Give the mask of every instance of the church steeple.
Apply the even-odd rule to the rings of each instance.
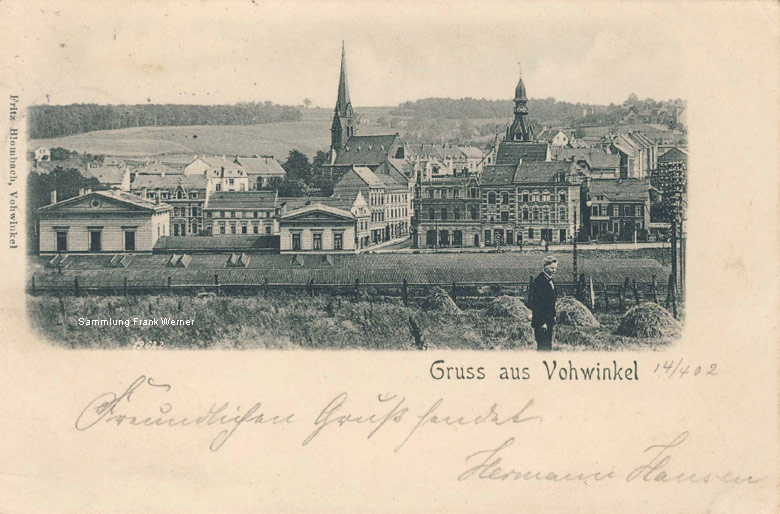
[[[344,148],[349,137],[354,136],[354,114],[349,95],[345,51],[344,44],[342,41],[342,50],[340,76],[339,81],[337,102],[336,103],[331,131],[332,135],[331,142],[331,146],[333,150]]]
[[[508,129],[506,138],[507,140],[522,141],[528,142],[532,140],[534,136],[533,132],[526,118],[528,111],[527,104],[528,100],[524,83],[523,82],[521,73],[518,84],[515,89],[514,106],[514,120],[512,124]]]

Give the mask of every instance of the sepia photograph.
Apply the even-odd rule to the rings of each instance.
[[[220,40],[229,55],[207,71],[189,61],[201,55],[162,48],[162,57],[175,63],[155,68],[144,63],[123,69],[125,88],[102,89],[106,69],[88,64],[143,48],[132,30],[153,29],[135,25],[93,36],[108,38],[103,50],[78,54],[63,42],[62,54],[89,68],[74,82],[47,84],[44,96],[28,99],[27,201],[28,311],[32,324],[52,343],[75,348],[151,345],[198,348],[348,348],[399,350],[451,349],[658,350],[678,341],[685,316],[685,256],[688,155],[687,108],[673,39],[637,55],[616,45],[629,31],[596,23],[559,33],[518,32],[505,25],[484,39],[479,25],[456,23],[458,43],[415,47],[414,21],[379,38],[361,28],[338,24],[340,30],[312,31],[305,39],[261,36],[260,26],[278,32],[286,21],[230,21],[228,36]],[[639,37],[663,41],[658,33],[646,29]],[[547,44],[567,32],[560,45]],[[285,60],[263,58],[274,52]]]

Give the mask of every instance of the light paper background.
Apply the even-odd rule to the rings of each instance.
[[[24,310],[24,252],[7,248],[8,210],[3,206],[2,286],[0,364],[0,512],[499,512],[768,513],[777,511],[777,403],[778,237],[778,34],[777,3],[670,3],[651,4],[550,4],[548,13],[527,22],[552,24],[564,11],[579,10],[582,24],[602,17],[618,24],[622,16],[646,15],[652,25],[667,17],[684,44],[690,144],[686,322],[683,337],[677,345],[661,352],[552,354],[543,356],[530,352],[110,351],[63,350],[44,342],[29,328]],[[295,412],[297,422],[287,428],[242,426],[217,453],[208,450],[217,428],[147,429],[101,426],[79,433],[72,426],[87,402],[104,391],[122,392],[141,373],[173,386],[167,397],[179,414],[200,413],[212,403],[226,401],[248,406],[260,400],[266,413]],[[61,30],[56,19],[39,10],[77,11],[84,24],[68,30],[76,45],[84,28],[120,23],[90,1],[62,5],[0,2],[3,111],[9,94],[19,92],[23,102],[38,103],[52,82],[66,84],[69,76],[50,76],[46,39]],[[680,472],[727,472],[766,478],[756,485],[626,483],[622,478],[598,484],[457,480],[467,455],[497,446],[511,436],[517,441],[503,456],[506,465],[521,470],[573,472],[616,469],[622,475],[649,460],[641,451],[653,444],[666,443],[685,430],[691,435],[674,453],[668,470]],[[399,426],[386,425],[369,440],[370,426],[356,425],[326,429],[306,447],[301,445],[321,409],[340,392],[349,392],[348,411],[357,414],[382,413],[376,394],[397,393],[417,415],[442,397],[441,413],[472,416],[486,412],[494,402],[501,413],[512,414],[533,398],[532,414],[544,417],[541,423],[512,426],[423,427],[397,452],[393,451],[413,426],[412,417]],[[640,381],[619,383],[549,382],[544,376],[542,358],[585,364],[639,361]],[[486,20],[507,15],[522,17],[523,3],[470,4],[439,2],[443,18]],[[356,4],[279,3],[263,3],[262,9],[307,16],[359,18]],[[451,365],[485,366],[489,378],[481,381],[434,381],[427,370],[437,358]],[[234,8],[240,17],[246,4],[165,3],[172,25],[206,17],[211,10]],[[657,363],[681,358],[695,367],[717,363],[718,375],[666,379],[652,373]],[[373,3],[377,16],[414,19],[416,4]],[[499,381],[499,366],[530,366],[531,381]],[[173,31],[152,33],[144,55],[153,59],[155,47],[176,44]],[[107,68],[121,90],[122,65]],[[148,16],[155,3],[139,3],[137,16]],[[7,140],[0,159],[6,180]],[[3,114],[3,138],[7,137],[7,118]],[[447,35],[431,31],[431,40]],[[350,60],[351,71],[362,63]]]

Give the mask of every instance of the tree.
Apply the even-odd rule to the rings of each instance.
[[[311,101],[309,98],[305,98],[303,101],[304,106],[308,109],[310,106],[312,102]]]
[[[289,152],[287,160],[282,165],[286,173],[286,177],[285,178],[292,181],[299,180],[306,184],[311,184],[311,165],[306,155],[297,150],[294,149]]]

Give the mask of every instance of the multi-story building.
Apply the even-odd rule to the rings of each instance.
[[[158,238],[168,234],[170,206],[157,200],[150,201],[127,192],[115,190],[92,192],[87,190],[75,197],[57,202],[56,191],[52,191],[52,203],[38,209],[39,223],[39,253],[44,254],[87,253],[124,253],[151,252]]]
[[[590,204],[586,214],[586,224],[589,228],[590,238],[605,238],[625,241],[638,240],[645,240],[650,221],[650,207],[651,195],[654,191],[648,179],[621,179],[617,180],[588,180],[588,199]]]
[[[184,175],[202,175],[208,178],[211,182],[212,190],[216,192],[231,191],[250,191],[250,181],[248,173],[244,166],[238,163],[233,159],[223,156],[221,157],[204,157],[196,158],[184,168]]]
[[[582,222],[580,187],[583,180],[572,161],[553,161],[549,162],[523,162],[516,166],[506,165],[489,167],[483,174],[481,182],[482,226],[485,245],[508,244],[538,244],[544,241],[551,243],[565,243],[574,237],[576,225]],[[578,219],[575,225],[575,215]]]
[[[280,210],[276,191],[216,191],[210,193],[204,206],[205,216],[205,227],[208,234],[213,235],[278,235]]]
[[[160,200],[171,205],[170,224],[169,234],[175,236],[199,235],[204,229],[204,206],[208,192],[208,180],[205,176],[162,173],[161,175],[137,174],[131,185],[131,191],[140,197],[151,201]]]
[[[387,187],[384,182],[367,167],[353,166],[334,187],[334,195],[349,197],[353,196],[360,192],[368,204],[370,212],[369,228],[370,236],[370,244],[377,244],[389,240],[390,229],[386,209],[387,204],[386,199]]]
[[[281,164],[272,156],[261,156],[255,155],[251,157],[245,157],[237,156],[234,161],[238,165],[243,166],[248,178],[249,186],[250,190],[260,190],[267,186],[270,180],[275,178],[282,179],[285,177],[285,171]]]
[[[612,152],[620,156],[620,178],[636,178],[641,179],[649,177],[657,166],[657,144],[640,132],[633,131],[618,134],[602,144]]]
[[[411,200],[413,193],[413,187],[410,180],[390,162],[386,162],[374,169],[374,175],[385,184],[385,219],[387,227],[387,239],[393,239],[408,236],[411,223]]]
[[[417,187],[415,202],[413,246],[419,248],[435,248],[481,246],[481,204],[479,179],[475,175],[441,178],[425,181],[421,180]]]

